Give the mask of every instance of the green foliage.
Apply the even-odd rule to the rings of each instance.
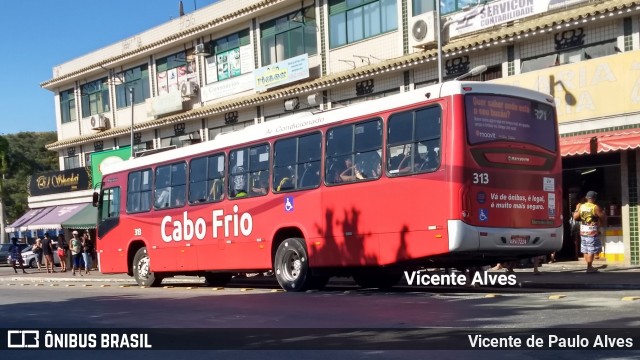
[[[55,132],[22,132],[18,133],[0,136],[0,159],[5,158],[6,168],[3,172],[4,178],[0,187],[0,194],[5,205],[7,223],[11,223],[24,214],[28,209],[28,194],[27,181],[29,176],[44,172],[59,170],[58,152],[46,150],[45,145],[57,141],[57,136]],[[2,146],[3,141],[8,143],[6,151]]]

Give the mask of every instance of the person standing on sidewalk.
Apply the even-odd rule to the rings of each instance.
[[[67,259],[69,251],[68,252],[69,247],[67,242],[63,234],[59,234],[58,237],[58,241],[57,245],[58,249],[57,252],[60,260],[61,272],[66,272],[67,270]]]
[[[82,274],[80,270],[80,265],[82,254],[82,243],[78,236],[78,232],[73,230],[72,236],[73,236],[71,240],[69,245],[71,254],[72,274],[75,275],[77,269],[79,272],[81,276]]]
[[[52,240],[50,238],[48,233],[45,233],[42,242],[42,253],[44,257],[45,263],[44,262],[47,273],[55,273],[53,254]],[[51,265],[51,268],[48,266]]]
[[[82,251],[82,255],[84,262],[85,270],[85,274],[89,274],[90,268],[91,270],[91,256],[92,258],[93,247],[91,241],[89,240],[89,236],[87,232],[83,232],[81,240]]]
[[[39,272],[41,268],[43,257],[42,243],[40,238],[37,238],[35,243],[32,248],[33,253],[36,255],[36,261]]]
[[[601,232],[600,227],[606,225],[606,213],[595,203],[597,195],[596,191],[588,191],[585,197],[587,202],[578,205],[573,215],[574,220],[580,220],[581,251],[587,264],[587,273],[594,273],[599,271],[593,265],[594,257],[602,251],[602,243],[600,239]]]

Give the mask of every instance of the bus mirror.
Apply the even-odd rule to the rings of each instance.
[[[98,206],[99,198],[99,194],[98,192],[94,192],[93,194],[92,203],[94,207],[96,207]]]

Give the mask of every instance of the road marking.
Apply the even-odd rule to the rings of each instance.
[[[282,289],[273,289],[270,291],[274,293],[277,292],[284,292],[284,290]]]
[[[626,296],[621,299],[623,301],[629,301],[640,300],[640,297],[636,296]]]
[[[90,287],[94,285],[90,284],[84,284],[81,286],[86,287]]]
[[[224,287],[214,287],[210,289],[213,291],[225,290],[224,289]]]
[[[490,294],[486,294],[485,297],[486,298],[494,298],[499,297],[502,295],[491,293]]]
[[[74,284],[67,284],[64,286],[69,287],[73,287],[76,285]]]
[[[118,287],[123,288],[127,288],[132,286],[130,285],[121,285]]]
[[[567,296],[565,295],[558,294],[556,295],[551,295],[547,298],[550,300],[558,300],[563,298]]]
[[[99,287],[108,287],[112,286],[108,284],[104,284]]]
[[[239,290],[242,292],[244,292],[254,290],[253,288],[243,288]]]

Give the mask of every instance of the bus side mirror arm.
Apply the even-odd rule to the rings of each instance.
[[[99,193],[94,191],[92,200],[92,204],[94,207],[98,207],[99,201]]]

